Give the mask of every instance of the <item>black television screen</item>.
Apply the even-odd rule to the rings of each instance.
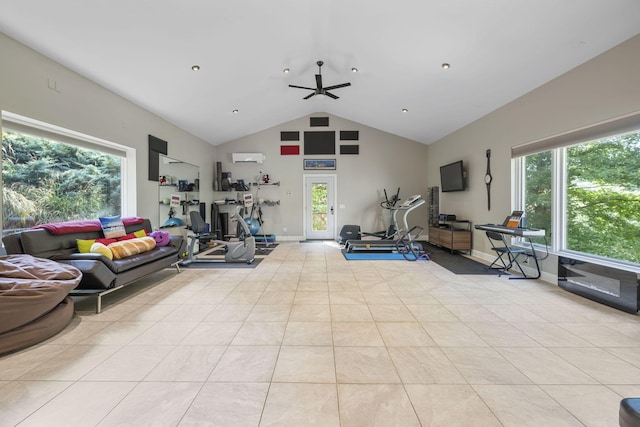
[[[465,183],[463,165],[462,160],[449,164],[440,167],[441,187],[441,191],[444,192],[461,191],[465,190]]]

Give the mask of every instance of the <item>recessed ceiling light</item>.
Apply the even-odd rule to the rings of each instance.
[[[290,69],[288,68],[284,68],[283,71],[283,73],[287,74],[288,72],[289,74]]]
[[[403,108],[401,111],[404,113],[407,113],[409,110],[407,108]]]
[[[359,71],[358,68],[354,67],[352,67],[351,70],[353,73],[357,73]]]
[[[448,63],[443,63],[442,66],[443,69],[448,69],[452,66]]]
[[[200,70],[200,66],[198,65],[194,65],[190,68],[194,71],[198,71]]]
[[[238,109],[234,109],[233,111],[232,109],[232,113],[236,114],[240,112],[239,111]]]

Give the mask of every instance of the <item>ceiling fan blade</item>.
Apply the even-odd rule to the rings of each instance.
[[[322,76],[320,74],[316,74],[315,76],[317,85],[317,89],[322,89]]]
[[[339,88],[346,87],[351,85],[351,83],[343,83],[345,84],[341,84],[328,87],[324,88],[326,90],[331,90]]]
[[[329,92],[327,92],[326,89],[324,94],[329,97],[334,99],[338,99],[339,97]]]
[[[307,96],[303,98],[305,100],[310,98],[315,95],[315,91],[313,92]]]
[[[315,90],[315,88],[306,87],[294,85],[291,85],[290,83],[289,87],[296,88],[298,88],[308,90]]]

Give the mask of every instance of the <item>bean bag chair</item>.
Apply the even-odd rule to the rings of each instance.
[[[80,282],[82,275],[80,271],[74,267],[46,259],[22,254],[16,255],[0,256],[0,354],[18,350],[40,342],[58,333],[70,322],[73,315],[73,300],[67,296]]]

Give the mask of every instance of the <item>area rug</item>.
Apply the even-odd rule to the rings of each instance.
[[[227,263],[222,261],[220,262],[196,262],[184,265],[180,265],[180,268],[193,269],[241,269],[246,268],[250,269],[254,268],[259,265],[263,258],[257,258],[250,264],[245,263],[247,262]]]
[[[488,269],[486,265],[473,260],[458,254],[453,254],[447,249],[443,249],[439,247],[424,243],[422,244],[425,250],[429,255],[432,261],[452,272],[461,275],[494,275],[505,274],[499,270],[493,269]]]
[[[385,252],[377,252],[373,251],[369,252],[353,252],[349,253],[344,249],[342,249],[342,253],[346,260],[407,260],[402,253]],[[413,261],[412,256],[408,254],[409,260]],[[417,260],[427,260],[427,258],[420,258]]]
[[[220,260],[216,260],[215,262],[195,262],[188,264],[181,265],[180,268],[198,269],[235,268],[233,269],[244,268],[255,268],[264,258],[270,254],[272,250],[276,248],[279,244],[275,243],[257,243],[256,246],[255,259],[250,265],[245,262],[228,263],[224,262],[224,253],[222,250],[212,253],[211,255],[219,256]]]
[[[277,243],[256,243],[256,256],[265,256],[271,253],[271,251],[275,249],[278,245]]]

